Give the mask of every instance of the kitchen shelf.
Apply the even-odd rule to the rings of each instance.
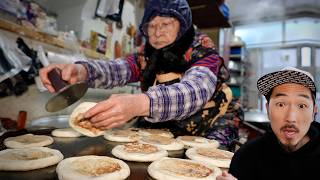
[[[31,39],[31,40],[35,40],[41,42],[52,45],[57,47],[66,49],[71,50],[72,48],[63,41],[55,36],[42,32],[27,28],[15,23],[1,19],[0,20],[0,29],[2,29]],[[80,48],[84,53],[87,57],[95,59],[105,58],[105,55],[86,48],[80,47]]]
[[[230,52],[229,56],[228,67],[230,74],[230,78],[228,82],[227,83],[230,87],[232,91],[234,99],[239,99],[242,104],[243,108],[247,106],[248,96],[248,94],[246,86],[246,82],[248,74],[247,72],[249,68],[249,64],[247,60],[246,49],[245,44],[240,41],[238,41],[234,44],[230,43]]]
[[[224,27],[225,28],[231,27],[231,23],[225,18],[220,10],[219,6],[217,2],[218,1],[208,0],[188,0],[188,3],[192,12],[192,20],[195,25],[200,29],[213,28],[215,27],[220,28]]]

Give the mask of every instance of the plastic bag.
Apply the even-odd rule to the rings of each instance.
[[[7,62],[10,66],[11,67],[10,71],[4,72],[0,77],[0,82],[1,82],[8,78],[12,77],[17,74],[22,70],[26,71],[26,72],[30,69],[32,62],[31,58],[30,58],[24,54],[21,50],[17,48],[15,44],[13,44],[13,41],[8,40],[4,35],[0,33],[0,48],[2,49],[4,58],[5,58]],[[3,66],[2,62],[0,65],[2,64],[2,66]]]

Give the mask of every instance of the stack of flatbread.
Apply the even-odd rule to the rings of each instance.
[[[105,156],[98,156],[90,155],[88,156],[72,157],[62,160],[58,165],[56,169],[57,175],[58,173],[59,180],[82,180],[86,179],[103,180],[107,179],[114,180],[122,180],[127,178],[130,174],[130,170],[128,165],[124,162],[120,160],[113,158]]]
[[[96,137],[104,134],[104,131],[94,127],[92,123],[91,123],[89,119],[84,118],[84,113],[90,109],[98,103],[90,102],[83,102],[76,107],[71,114],[69,119],[69,123],[70,127],[71,127],[78,132],[86,136],[92,137]]]
[[[33,148],[19,149],[7,149],[0,151],[0,170],[9,171],[25,171],[43,168],[46,167],[57,164],[59,162],[63,159],[63,156],[61,152],[57,150],[52,149],[45,147],[31,147]]]
[[[112,153],[115,157],[129,161],[146,162],[151,162],[161,158],[164,157],[168,156],[168,152],[165,150],[157,146],[149,144],[135,142],[133,143],[128,143],[124,145],[119,145],[115,146],[112,150]]]
[[[38,135],[28,134],[27,134],[19,136],[6,138],[4,141],[5,146],[9,148],[22,148],[39,147],[46,146],[52,144],[54,140],[53,139],[52,137],[44,135]]]
[[[176,138],[178,139],[177,140],[181,142],[185,145],[185,148],[196,147],[213,148],[218,148],[219,146],[219,142],[215,140],[209,139],[203,137],[197,136],[180,136]]]
[[[233,156],[233,153],[228,151],[218,149],[210,148],[191,148],[186,151],[186,156],[191,159],[200,161],[205,162],[205,163],[214,165],[218,167],[225,168],[229,168],[231,160]]]
[[[215,180],[218,175],[221,175],[221,171],[218,167],[208,164],[206,164],[202,162],[191,160],[172,158],[168,158],[166,157],[159,160],[155,161],[148,166],[148,172],[151,177],[155,179],[162,180],[179,180],[183,179],[188,180]]]

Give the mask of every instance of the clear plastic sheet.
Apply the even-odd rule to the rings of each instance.
[[[13,41],[8,40],[5,36],[0,33],[0,47],[3,51],[3,55],[5,59],[1,59],[2,62],[5,61],[9,64],[10,68],[10,71],[9,69],[3,66],[6,66],[5,63],[0,63],[0,69],[4,70],[8,70],[0,74],[0,82],[1,82],[8,78],[12,77],[17,74],[22,70],[27,72],[30,69],[32,62],[31,58],[30,58],[23,53],[13,42]]]

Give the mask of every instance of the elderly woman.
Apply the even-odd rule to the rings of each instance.
[[[74,83],[78,81],[86,81],[93,88],[109,88],[126,85],[128,83],[141,81],[142,94],[121,94],[113,95],[107,99],[100,102],[85,113],[85,117],[90,119],[94,126],[103,129],[108,129],[121,126],[133,118],[140,116],[138,126],[156,128],[168,128],[176,135],[200,135],[205,136],[209,131],[217,117],[226,112],[223,108],[227,106],[232,97],[228,95],[230,89],[221,84],[224,80],[220,71],[223,66],[223,59],[215,52],[213,43],[206,35],[196,32],[193,26],[190,8],[186,0],[150,0],[146,6],[144,15],[139,29],[146,39],[146,43],[143,50],[126,58],[108,61],[94,61],[82,60],[72,64],[53,64],[40,70],[41,80],[50,92],[55,92],[46,74],[55,67],[62,69],[62,78],[70,83]]]

